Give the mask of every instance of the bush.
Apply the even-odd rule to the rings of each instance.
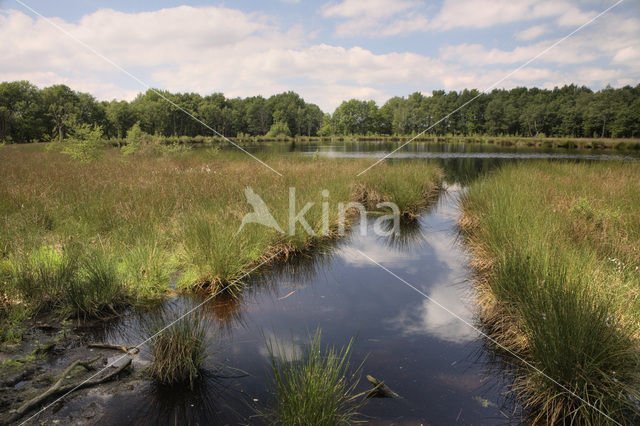
[[[290,137],[291,133],[287,123],[284,121],[277,121],[272,124],[270,129],[267,134],[268,137],[276,138],[279,137]]]
[[[74,125],[71,132],[71,136],[63,142],[62,153],[70,156],[76,160],[83,162],[89,162],[98,159],[102,156],[102,149],[104,145],[102,128],[99,126],[91,126],[87,124],[82,124],[78,125]]]
[[[140,150],[143,140],[145,134],[141,130],[139,122],[137,122],[127,131],[126,140],[126,144],[121,149],[122,155],[129,155],[137,152]]]

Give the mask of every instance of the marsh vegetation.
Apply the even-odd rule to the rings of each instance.
[[[373,163],[370,159],[346,159],[253,151],[282,177],[242,153],[206,147],[217,143],[205,139],[196,150],[180,139],[162,140],[148,136],[135,126],[126,137],[130,142],[121,148],[108,147],[101,138],[79,137],[94,144],[59,143],[54,150],[36,144],[0,147],[0,180],[0,259],[2,342],[19,342],[29,319],[47,315],[54,318],[107,319],[141,307],[151,315],[139,327],[150,340],[147,377],[161,385],[206,389],[206,364],[220,361],[209,345],[211,323],[221,323],[229,335],[242,311],[249,281],[261,271],[246,274],[265,261],[269,270],[281,261],[318,256],[314,250],[340,239],[338,202],[358,201],[371,211],[382,201],[394,201],[405,219],[401,234],[378,242],[386,254],[414,259],[404,247],[424,244],[426,232],[438,233],[442,218],[427,229],[416,217],[435,201],[446,175],[453,183],[469,172],[474,180],[461,203],[464,215],[460,223],[473,256],[480,321],[490,336],[536,368],[531,370],[498,347],[491,348],[508,362],[511,394],[526,409],[526,422],[569,424],[633,423],[640,394],[638,341],[640,265],[640,176],[635,162],[560,163],[544,162],[508,164],[483,176],[489,165],[486,159],[453,159],[451,164],[407,159],[380,164],[358,178],[356,174]],[[356,352],[356,343],[343,338],[322,344],[319,330],[291,351],[276,341],[267,342],[272,404],[260,407],[265,419],[278,424],[347,423],[358,420],[364,396],[356,391],[366,353]],[[238,232],[244,214],[253,211],[244,194],[248,186],[263,199],[277,223],[287,231],[291,187],[295,187],[296,213],[308,202],[315,203],[304,215],[313,233],[306,232],[299,222],[292,234],[249,222]],[[209,307],[213,315],[190,315],[177,321],[178,313],[167,309],[166,298],[194,293],[205,298],[224,289]],[[278,304],[303,292],[299,286],[278,297]],[[353,208],[348,215],[348,225],[355,225],[358,213]],[[323,221],[323,203],[328,203],[329,223]],[[384,297],[399,293],[394,285]],[[313,328],[319,324],[307,310]],[[339,307],[342,296],[331,303]],[[372,239],[365,244],[378,247]]]
[[[285,425],[334,425],[351,424],[357,420],[358,409],[364,404],[365,393],[357,394],[355,390],[360,380],[362,364],[354,364],[351,358],[353,339],[343,347],[339,348],[323,345],[321,339],[321,330],[317,329],[310,337],[308,345],[302,350],[287,351],[288,346],[282,347],[278,342],[267,341],[273,376],[273,386],[276,401],[271,410],[265,414],[272,424]]]
[[[438,190],[442,174],[438,167],[415,163],[399,167],[385,165],[360,178],[354,177],[367,162],[294,157],[264,158],[273,168],[282,172],[280,176],[240,153],[215,150],[183,151],[167,155],[153,151],[124,156],[117,150],[108,150],[100,160],[88,163],[75,161],[62,153],[44,150],[41,146],[9,146],[0,151],[2,167],[0,250],[5,304],[21,310],[52,310],[64,315],[96,316],[112,313],[119,304],[146,304],[163,298],[171,291],[205,290],[213,293],[224,286],[233,291],[242,287],[240,280],[248,271],[264,262],[281,259],[337,236],[338,202],[361,201],[375,210],[375,201],[394,201],[408,216],[423,207]],[[308,202],[315,203],[304,216],[314,234],[307,233],[299,224],[290,235],[258,224],[248,224],[239,232],[242,217],[251,210],[243,193],[248,186],[262,197],[278,223],[286,229],[289,212],[289,188],[294,186],[298,210]],[[322,219],[323,190],[328,190],[331,198],[328,228]],[[176,284],[171,288],[172,276]]]
[[[636,417],[640,390],[639,316],[640,312],[640,170],[634,163],[534,163],[505,167],[472,185],[463,203],[464,216],[461,223],[474,256],[473,264],[479,274],[477,284],[482,322],[497,342],[530,362],[534,369],[517,363],[512,390],[524,404],[535,422],[585,424],[625,423]]]

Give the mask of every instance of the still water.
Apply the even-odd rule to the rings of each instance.
[[[365,359],[363,372],[382,380],[402,398],[396,399],[370,399],[362,410],[362,418],[372,424],[427,424],[434,425],[519,423],[519,409],[505,395],[505,380],[475,326],[469,258],[461,243],[457,227],[459,198],[469,181],[508,161],[528,161],[532,158],[629,160],[631,155],[572,151],[489,147],[477,145],[436,145],[416,144],[399,152],[391,161],[415,157],[440,164],[446,171],[447,187],[433,206],[422,214],[417,223],[401,228],[401,238],[392,239],[375,236],[371,231],[372,221],[356,224],[348,237],[309,256],[278,266],[249,282],[248,290],[237,299],[216,299],[203,307],[211,326],[212,348],[216,353],[207,360],[208,372],[195,390],[158,388],[145,382],[135,392],[109,398],[102,424],[258,424],[262,421],[255,413],[271,402],[269,360],[265,340],[277,342],[288,354],[300,353],[315,330],[321,327],[323,344],[342,346],[355,336],[352,360],[356,365]],[[334,157],[371,157],[373,162],[397,145],[367,142],[335,145],[282,144],[259,148],[283,153],[299,151]],[[95,340],[136,345],[142,338],[136,315],[130,315],[115,325],[110,325],[95,336]],[[171,301],[179,310],[190,306],[184,298]],[[371,385],[363,378],[357,391],[366,391]],[[362,227],[369,230],[363,236]]]

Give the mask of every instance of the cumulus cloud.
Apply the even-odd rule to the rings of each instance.
[[[533,40],[539,37],[543,34],[547,32],[548,30],[546,25],[535,25],[519,32],[516,34],[516,38],[520,40],[524,40],[526,41]]]
[[[542,18],[555,18],[556,23],[561,26],[576,25],[581,25],[597,14],[593,11],[584,11],[567,1],[546,0],[542,1],[530,0],[445,0],[440,11],[432,20],[430,24],[431,29],[447,30],[455,28],[485,28],[500,24],[524,21]]]
[[[572,36],[537,58],[535,63],[516,73],[513,77],[521,81],[552,81],[563,73],[570,75],[569,81],[580,82],[587,84],[599,84],[609,78],[612,84],[625,76],[633,78],[639,76],[638,67],[640,63],[640,51],[637,47],[637,41],[640,37],[640,19],[611,14],[604,16],[589,29]],[[449,64],[455,63],[486,67],[496,65],[511,65],[515,67],[544,51],[558,41],[559,37],[516,47],[510,51],[496,48],[490,49],[479,43],[445,46],[440,49],[439,59]],[[539,69],[541,64],[553,66],[546,70]],[[572,73],[568,72],[567,66],[571,67]]]
[[[338,3],[329,3],[322,7],[323,17],[345,19],[336,28],[336,35],[341,37],[358,36],[383,37],[408,33],[425,29],[428,24],[427,18],[416,10],[423,4],[414,0],[370,0],[366,1],[354,0],[344,0]]]
[[[422,88],[440,84],[440,78],[447,70],[438,61],[425,56],[411,53],[375,54],[371,51],[360,47],[347,48],[325,44],[310,44],[301,29],[296,26],[283,30],[274,25],[270,17],[217,7],[198,8],[184,6],[152,12],[125,13],[109,9],[102,9],[84,17],[76,24],[52,17],[55,24],[151,85],[173,91],[223,92],[230,96],[269,95],[287,90],[296,90],[326,110],[333,110],[345,97],[372,98],[382,102],[389,96],[384,87],[400,81],[414,81]],[[89,90],[101,98],[131,98],[131,89],[118,91],[116,82],[128,81],[128,77],[42,19],[35,19],[20,11],[8,11],[0,14],[0,36],[9,47],[0,51],[0,63],[12,65],[0,71],[0,80],[27,78],[39,85],[66,83],[77,90]]]

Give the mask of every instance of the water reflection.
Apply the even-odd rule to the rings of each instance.
[[[425,299],[417,310],[403,310],[397,317],[390,320],[391,325],[397,327],[404,335],[421,334],[426,334],[444,341],[460,344],[470,342],[478,338],[478,333],[468,325],[473,323],[473,314],[466,304],[460,302],[468,299],[468,293],[461,288],[448,283],[443,285],[438,285],[429,292],[430,299]],[[459,318],[465,319],[463,323]]]
[[[380,222],[380,226],[385,235],[377,235],[377,243],[382,244],[391,250],[396,250],[408,253],[419,248],[424,240],[424,235],[423,224],[418,220],[411,220],[402,218],[399,223],[399,228],[398,232],[392,232],[394,228],[394,223],[393,219],[388,219]]]
[[[171,425],[186,424],[236,424],[242,422],[250,405],[247,397],[242,391],[235,388],[232,381],[236,380],[237,372],[231,371],[231,374],[204,370],[196,382],[193,390],[186,386],[161,386],[150,383],[142,387],[139,394],[126,394],[115,397],[113,403],[117,406],[117,410],[110,410],[100,420],[101,424]]]
[[[278,334],[273,331],[265,333],[264,338],[265,344],[259,348],[259,353],[266,359],[270,359],[269,346],[275,351],[274,355],[280,356],[288,361],[295,361],[300,359],[302,355],[301,339],[298,337],[291,334],[288,335],[284,334]]]

